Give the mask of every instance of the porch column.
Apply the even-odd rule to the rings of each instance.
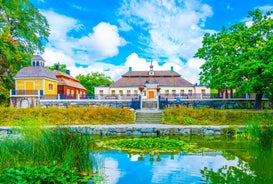
[[[162,89],[158,87],[157,89],[156,87],[157,93],[157,109],[159,109],[160,104],[159,106],[160,101],[159,103],[160,99],[160,89]]]
[[[140,93],[140,109],[142,109],[142,93],[144,89],[144,87],[139,87]]]

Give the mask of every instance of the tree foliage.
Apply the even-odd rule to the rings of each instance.
[[[48,35],[49,37],[49,26],[45,17],[41,15],[37,9],[33,6],[29,0],[0,0],[0,83],[2,83],[7,91],[13,87],[13,77],[22,67],[30,65],[30,61],[33,54],[37,51],[43,51],[43,45],[47,40]],[[6,94],[0,94],[1,96]]]
[[[267,12],[264,16],[259,9],[253,11],[249,11],[249,17],[252,21],[250,26],[240,23],[233,25],[228,28],[223,27],[221,32],[210,34],[211,33],[206,33],[203,38],[202,46],[195,55],[195,57],[201,58],[207,61],[201,67],[200,79],[201,83],[206,84],[208,87],[220,90],[224,88],[229,89],[235,89],[238,95],[242,95],[248,93],[256,93],[256,98],[255,109],[261,109],[261,100],[264,93],[271,97],[273,96],[273,26],[272,12]]]
[[[65,73],[66,73],[67,68],[66,65],[67,64],[54,63],[54,65],[52,66],[48,66],[47,68],[53,71],[57,69],[55,68],[58,68],[58,71]]]
[[[94,87],[97,86],[108,86],[113,83],[113,82],[110,77],[105,75],[105,74],[97,72],[92,72],[92,73],[85,75],[79,74],[81,75],[76,76],[76,77],[80,82],[87,90],[87,93],[90,94],[94,94]]]

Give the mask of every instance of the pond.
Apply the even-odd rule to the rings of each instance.
[[[272,139],[267,142],[267,146],[261,145],[254,141],[241,138],[230,137],[194,136],[180,136],[179,139],[192,144],[199,148],[197,152],[188,153],[184,152],[173,154],[145,154],[129,153],[119,150],[104,150],[92,153],[97,171],[102,176],[105,183],[110,184],[136,184],[143,183],[147,184],[184,183],[273,183],[273,164]]]

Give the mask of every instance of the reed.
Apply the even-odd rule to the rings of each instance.
[[[90,136],[83,135],[78,132],[76,133],[70,129],[60,128],[51,129],[53,128],[39,128],[36,126],[28,126],[26,127],[22,127],[15,130],[22,136],[18,137],[6,137],[1,140],[0,148],[1,152],[0,163],[0,172],[7,168],[14,168],[26,166],[34,167],[43,166],[52,166],[52,163],[57,163],[57,166],[61,166],[63,168],[72,168],[70,169],[76,168],[77,173],[84,173],[88,175],[91,173],[92,164],[89,157],[91,140]],[[54,169],[51,171],[54,172]]]

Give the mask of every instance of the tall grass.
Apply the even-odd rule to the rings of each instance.
[[[89,157],[90,147],[90,143],[91,139],[90,136],[83,135],[76,133],[69,129],[60,128],[56,129],[49,129],[45,128],[41,129],[34,127],[30,128],[26,126],[25,128],[16,130],[22,135],[18,138],[12,137],[6,137],[0,141],[0,156],[0,171],[6,168],[15,167],[19,167],[25,165],[32,166],[49,165],[55,162],[62,165],[72,167],[76,167],[78,171],[89,173],[91,169],[92,164]]]
[[[127,108],[121,108],[105,107],[100,106],[96,107],[74,107],[62,108],[58,107],[42,108],[8,108],[0,107],[0,126],[12,126],[16,125],[20,126],[23,125],[27,125],[31,120],[35,120],[38,124],[43,125],[64,125],[75,124],[73,125],[80,124],[114,124],[121,123],[125,124],[129,123],[133,123],[134,119],[134,112]]]
[[[254,119],[261,124],[273,124],[273,114],[266,112],[260,112],[243,110],[220,110],[209,108],[195,108],[189,107],[180,106],[176,107],[172,107],[164,109],[164,118],[163,123],[170,124],[192,124],[215,125],[246,125]]]

